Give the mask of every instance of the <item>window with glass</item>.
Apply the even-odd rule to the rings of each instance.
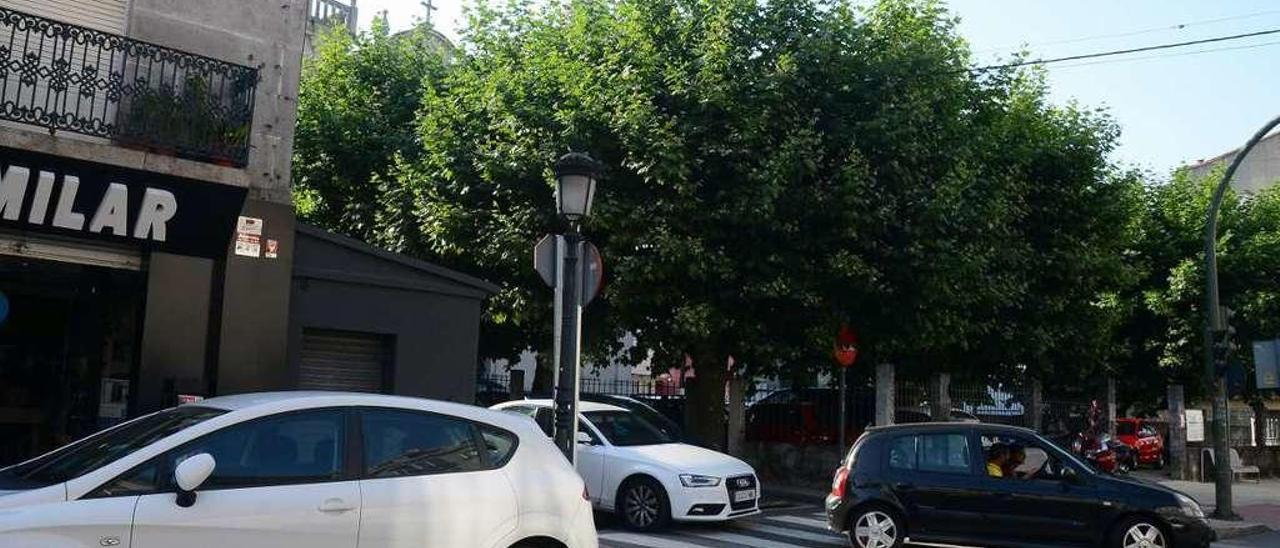
[[[0,486],[27,489],[62,483],[86,474],[180,431],[225,413],[224,410],[195,406],[183,406],[158,412],[93,435],[54,452],[0,472]]]
[[[460,419],[421,412],[392,410],[365,410],[361,412],[364,450],[364,478],[386,478],[477,471],[485,468],[473,423]],[[495,440],[495,448],[501,453],[500,440]]]
[[[602,436],[615,446],[637,446],[673,443],[672,439],[659,428],[635,413],[621,410],[617,411],[596,411],[583,413],[587,420],[597,428]]]
[[[493,467],[500,467],[506,464],[513,455],[518,443],[518,438],[512,433],[492,427],[481,427],[481,435],[489,465]]]
[[[971,470],[971,464],[968,438],[963,434],[932,434],[930,435],[921,435],[918,443],[919,455],[919,461],[918,466],[920,471],[959,474],[969,474]]]
[[[917,450],[918,436],[902,436],[892,440],[889,445],[888,458],[888,464],[891,469],[909,471],[913,471],[917,469]]]
[[[1075,472],[1049,447],[1036,440],[1025,437],[992,434],[981,436],[980,440],[983,446],[988,476],[1017,480],[1061,480],[1064,476]],[[999,468],[999,473],[994,472]]]
[[[972,470],[967,436],[963,434],[919,434],[917,435],[906,435],[895,438],[890,442],[888,452],[888,466],[892,469],[907,471],[960,474],[970,474]]]
[[[345,439],[344,412],[335,409],[288,413],[236,424],[209,434],[153,459],[103,485],[90,494],[90,498],[146,494],[172,490],[171,476],[177,465],[187,458],[202,453],[207,453],[214,458],[216,468],[200,489],[205,490],[254,487],[335,481],[341,478]]]
[[[237,488],[331,481],[340,479],[342,467],[342,449],[345,445],[345,424],[343,411],[334,409],[288,413],[235,425],[203,437],[175,452],[169,464],[174,467],[187,457],[203,453],[211,454],[216,463],[214,471],[201,489]]]

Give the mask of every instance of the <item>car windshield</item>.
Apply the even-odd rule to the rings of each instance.
[[[1136,424],[1129,422],[1116,422],[1116,431],[1117,435],[1134,435],[1136,431]]]
[[[226,412],[218,409],[194,406],[183,406],[158,412],[95,434],[43,456],[5,469],[0,470],[0,488],[36,488],[64,482],[82,476],[161,439]]]
[[[629,411],[619,410],[617,411],[601,411],[587,412],[583,414],[600,432],[610,443],[616,446],[635,446],[665,444],[675,441],[660,429],[639,415]]]

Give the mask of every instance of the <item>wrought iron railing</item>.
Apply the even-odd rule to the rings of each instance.
[[[43,127],[52,132],[64,131],[105,138],[123,146],[141,148],[175,156],[242,167],[247,163],[255,90],[260,75],[256,69],[0,7],[0,119]]]
[[[310,21],[313,26],[330,25],[342,25],[352,32],[356,31],[356,1],[352,0],[349,5],[336,0],[311,0],[309,10]]]

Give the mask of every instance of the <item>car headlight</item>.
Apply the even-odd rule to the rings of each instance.
[[[1197,518],[1204,518],[1205,516],[1203,510],[1197,502],[1191,498],[1178,492],[1175,496],[1183,513],[1186,515]]]
[[[721,482],[721,478],[710,476],[691,474],[681,474],[679,477],[683,486],[688,488],[709,487],[714,487],[719,486]]]

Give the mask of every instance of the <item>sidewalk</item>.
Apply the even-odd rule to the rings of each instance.
[[[1224,531],[1238,536],[1273,530],[1280,530],[1280,480],[1264,479],[1257,483],[1249,482],[1239,482],[1232,484],[1233,503],[1235,511],[1243,520],[1238,522],[1222,522],[1211,519],[1222,538],[1235,538],[1230,536],[1222,537]],[[1215,505],[1215,484],[1192,481],[1177,481],[1168,479],[1162,472],[1140,471],[1134,472],[1134,476],[1183,492],[1201,504],[1207,512],[1211,512]]]

